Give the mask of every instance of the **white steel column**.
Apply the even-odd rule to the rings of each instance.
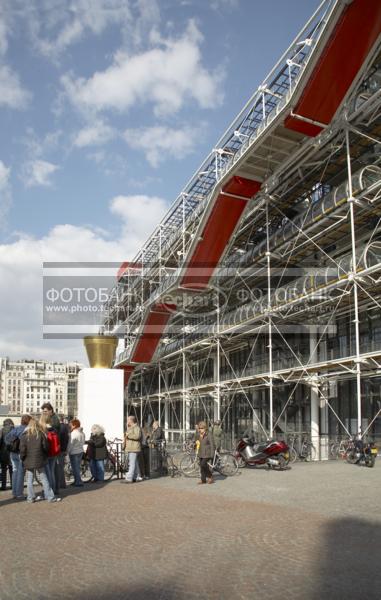
[[[352,183],[351,161],[350,154],[349,131],[346,127],[346,143],[347,161],[349,202],[351,234],[352,254],[352,268],[353,286],[354,308],[355,339],[356,361],[357,415],[357,433],[361,435],[362,423],[361,390],[361,377],[360,354],[359,312],[358,307],[357,267],[356,250],[354,203]]]
[[[314,374],[311,378],[310,399],[310,417],[311,441],[316,450],[316,460],[319,460],[320,456],[320,431],[319,420],[320,404],[318,382],[318,377]],[[310,362],[313,364],[317,362],[317,335],[316,328],[310,327],[310,334],[309,338],[310,342]]]
[[[266,204],[266,246],[267,268],[267,280],[268,284],[267,289],[267,294],[268,330],[268,345],[269,367],[269,438],[273,438],[273,379],[272,372],[273,374],[272,353],[272,329],[271,306],[271,256],[270,251],[269,228],[269,199],[267,199]]]

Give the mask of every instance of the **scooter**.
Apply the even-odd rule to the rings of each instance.
[[[365,443],[361,440],[356,440],[352,448],[347,452],[346,457],[347,462],[354,464],[360,464],[362,461],[366,466],[371,468],[374,467],[376,458],[378,454],[378,448],[372,443]]]
[[[284,441],[269,440],[263,443],[255,443],[251,438],[241,438],[238,442],[236,450],[234,454],[237,459],[240,466],[250,466],[265,465],[270,469],[284,470],[287,466],[290,458],[289,452],[289,448]]]

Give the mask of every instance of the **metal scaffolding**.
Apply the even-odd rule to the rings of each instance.
[[[133,261],[122,266],[108,302],[103,331],[124,337],[125,348],[116,359],[115,367],[129,366],[131,374],[126,395],[127,410],[134,410],[141,421],[158,418],[172,439],[185,435],[199,419],[221,419],[231,440],[250,425],[263,438],[297,433],[310,435],[320,458],[327,458],[330,439],[340,435],[381,435],[381,167],[381,55],[380,32],[361,46],[361,61],[328,122],[306,116],[300,108],[328,58],[334,34],[346,39],[348,23],[354,22],[359,1],[347,5],[339,1],[324,1],[203,163]],[[223,237],[225,221],[232,220],[231,206],[237,211],[221,250],[209,242]],[[213,219],[218,213],[220,230],[213,227]],[[377,3],[371,3],[379,18]],[[331,90],[319,88],[322,96]]]

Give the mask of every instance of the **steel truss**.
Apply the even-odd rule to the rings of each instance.
[[[325,1],[204,162],[136,258],[124,270],[110,297],[104,331],[123,334],[126,348],[116,360],[116,366],[127,363],[141,328],[145,311],[156,302],[173,300],[172,292],[202,223],[214,191],[249,152],[239,174],[262,175],[263,186],[244,214],[207,289],[186,291],[186,302],[173,315],[150,364],[135,364],[126,399],[129,410],[135,410],[141,421],[158,417],[172,438],[186,434],[200,417],[210,420],[221,419],[232,438],[250,424],[261,438],[307,431],[318,450],[317,457],[326,459],[329,437],[353,434],[381,436],[381,202],[381,49],[376,47],[332,122],[315,137],[285,136],[267,130],[286,106],[313,57],[312,48],[320,43],[320,37],[337,4]]]

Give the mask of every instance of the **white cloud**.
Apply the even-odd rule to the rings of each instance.
[[[203,108],[210,108],[221,102],[222,98],[219,88],[221,73],[209,71],[202,65],[200,47],[202,36],[194,22],[190,22],[184,34],[177,39],[164,40],[156,38],[157,47],[134,55],[129,55],[123,52],[117,53],[111,66],[104,71],[98,72],[88,79],[82,78],[75,79],[72,75],[67,74],[62,77],[61,81],[73,105],[86,113],[90,110],[97,111],[115,109],[122,112],[126,111],[136,104],[153,103],[155,115],[169,115],[179,110],[187,99],[193,99]]]
[[[99,35],[108,27],[112,25],[126,26],[132,23],[130,4],[127,0],[55,0],[31,0],[24,8],[24,18],[26,19],[33,45],[42,54],[46,57],[54,60],[70,46],[81,41],[87,34]]]
[[[16,109],[21,109],[26,107],[31,98],[31,94],[22,87],[18,75],[11,70],[7,65],[0,65],[0,106],[2,105]]]
[[[38,358],[60,360],[85,360],[82,342],[73,340],[42,340],[42,265],[44,261],[71,262],[82,261],[97,262],[122,262],[132,259],[165,211],[166,203],[162,198],[143,196],[117,196],[110,203],[110,209],[120,220],[119,234],[112,237],[106,232],[88,227],[74,226],[69,224],[56,226],[45,236],[39,239],[22,234],[12,243],[0,245],[0,279],[2,283],[2,292],[0,296],[0,356]]]
[[[57,171],[59,167],[52,163],[42,160],[35,160],[27,162],[24,166],[22,178],[25,186],[28,187],[39,186],[43,186],[47,187],[52,185],[51,177],[53,173]]]
[[[108,142],[115,137],[115,133],[114,129],[100,121],[91,126],[86,127],[80,130],[76,135],[73,144],[77,147],[82,147],[94,145],[101,145]]]
[[[175,129],[164,126],[157,126],[137,129],[127,129],[124,133],[123,137],[127,143],[131,148],[143,150],[147,160],[153,167],[157,167],[159,163],[170,157],[177,159],[181,159],[192,152],[195,146],[196,139],[200,134],[199,128],[186,127],[182,129]]]
[[[138,248],[139,240],[144,240],[152,231],[163,216],[167,207],[166,202],[162,198],[143,195],[137,195],[125,196],[121,195],[114,198],[110,204],[111,212],[120,217],[124,221],[123,230],[123,234],[125,238],[131,240],[134,246]]]

